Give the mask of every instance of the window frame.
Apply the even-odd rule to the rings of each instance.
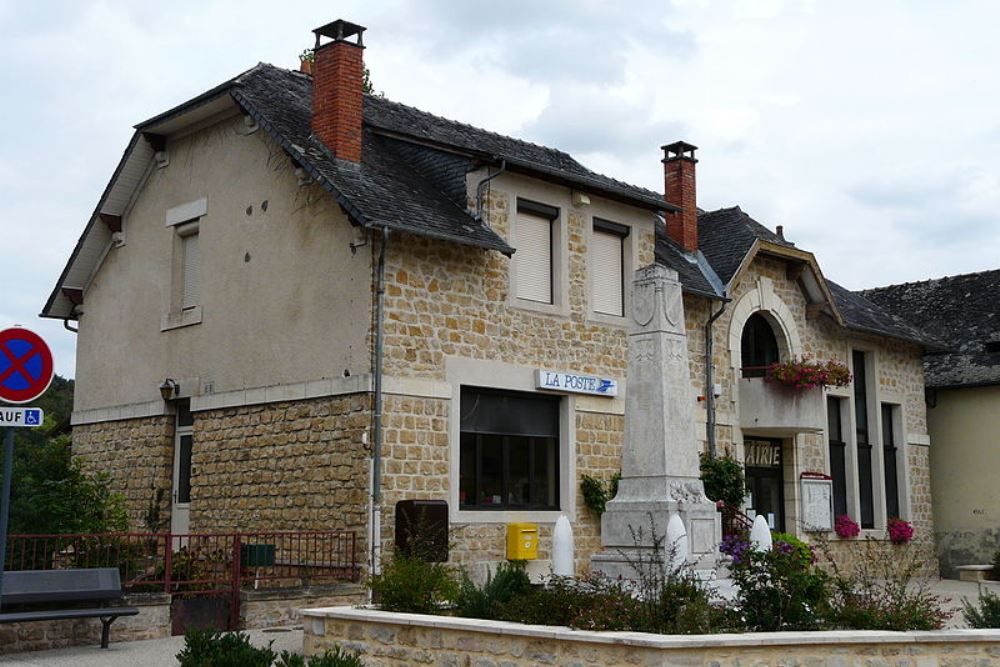
[[[511,432],[466,430],[459,425],[459,510],[463,512],[474,511],[496,512],[501,511],[539,511],[558,512],[563,504],[560,491],[560,444],[562,440],[562,426],[560,416],[560,397],[547,393],[515,391],[469,385],[462,385],[459,394],[459,421],[465,420],[462,402],[474,396],[478,398],[485,396],[517,398],[521,400],[538,401],[540,410],[552,410],[556,428],[556,434],[535,434]],[[464,467],[463,451],[467,443],[467,435],[474,438],[475,455],[473,495],[478,496],[484,484],[483,473],[485,438],[500,438],[500,473],[493,473],[500,478],[500,496],[509,498],[512,484],[511,459],[512,440],[516,438],[526,438],[529,450],[528,463],[529,496],[535,484],[536,462],[535,454],[539,444],[554,446],[555,452],[551,458],[554,466],[546,495],[555,497],[555,504],[529,502],[525,504],[514,504],[506,500],[496,503],[462,503],[462,471]]]
[[[166,283],[170,287],[166,298],[165,311],[161,317],[161,332],[202,323],[203,316],[203,273],[203,244],[201,224],[208,212],[208,202],[206,196],[202,198],[167,209],[165,226],[171,235],[171,249],[170,274]],[[197,234],[197,293],[194,304],[186,303],[185,294],[185,240]]]
[[[597,216],[593,216],[590,228],[590,241],[588,245],[588,311],[591,318],[597,320],[617,324],[622,324],[629,309],[628,279],[632,263],[632,227]],[[612,313],[598,310],[596,304],[595,276],[598,268],[596,259],[594,255],[595,239],[597,233],[609,234],[618,237],[620,257],[620,269],[619,286],[621,294],[621,313]]]
[[[508,302],[512,307],[564,316],[569,316],[569,307],[566,287],[568,279],[566,240],[567,236],[566,223],[566,214],[563,208],[548,204],[532,198],[512,195],[510,222],[511,226],[511,243],[515,249],[515,255],[510,259],[508,284],[509,290]],[[519,221],[521,214],[549,220],[550,266],[550,303],[519,297],[519,261],[518,257],[519,235]]]

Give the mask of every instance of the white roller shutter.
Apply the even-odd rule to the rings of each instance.
[[[545,303],[552,303],[552,222],[546,218],[520,213],[517,217],[517,226],[516,230],[517,246],[514,257],[516,268],[516,294],[517,298]]]
[[[199,299],[199,270],[198,234],[196,232],[182,237],[183,275],[182,309],[197,307]]]
[[[617,234],[595,229],[591,241],[593,305],[594,312],[618,316],[624,316],[623,287],[623,238]]]

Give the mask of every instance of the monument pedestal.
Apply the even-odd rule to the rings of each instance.
[[[629,334],[629,364],[625,416],[626,425],[619,490],[602,516],[602,551],[592,557],[591,568],[613,577],[636,578],[633,563],[648,563],[657,557],[667,563],[676,548],[703,577],[716,570],[719,562],[718,545],[721,539],[721,519],[714,502],[705,497],[699,469],[698,447],[694,432],[693,407],[696,399],[691,385],[681,287],[675,272],[658,264],[638,270],[633,286],[633,318]],[[684,544],[668,545],[667,526],[672,515],[679,516],[687,533],[679,538]]]

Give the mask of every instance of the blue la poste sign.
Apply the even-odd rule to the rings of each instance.
[[[566,393],[573,393],[613,397],[618,396],[618,380],[590,375],[541,369],[536,372],[536,388],[541,389]]]

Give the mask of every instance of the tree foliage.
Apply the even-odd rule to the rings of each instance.
[[[87,473],[71,456],[69,425],[73,399],[73,381],[56,375],[48,391],[33,404],[46,412],[43,427],[35,429],[17,429],[15,436],[15,454],[11,490],[10,533],[19,534],[107,532],[126,529],[127,523],[123,496],[110,491],[107,475],[102,473]]]

